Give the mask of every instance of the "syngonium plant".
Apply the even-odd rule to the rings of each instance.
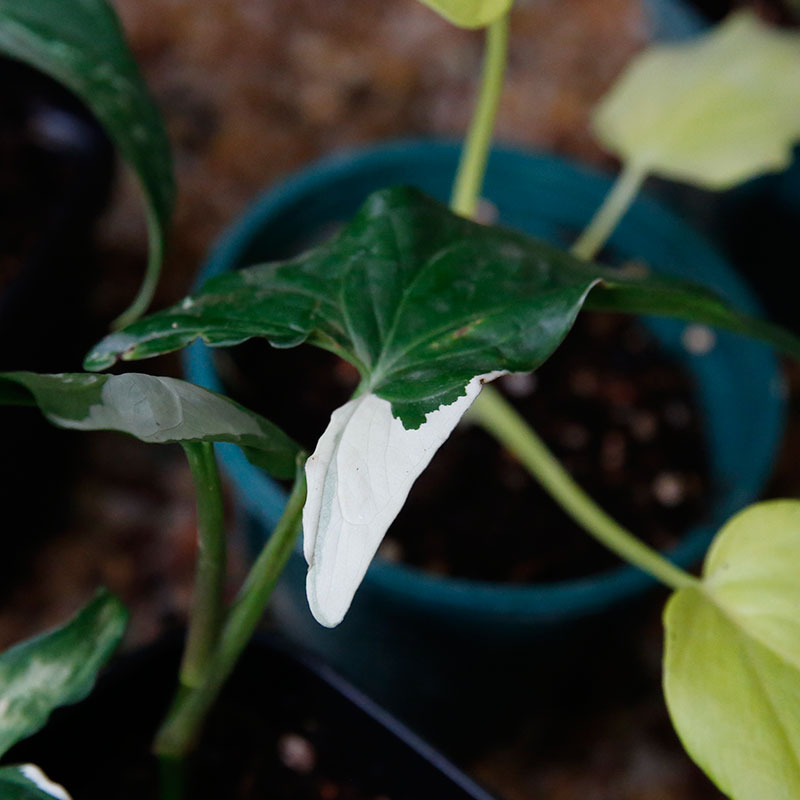
[[[336,411],[311,457],[271,423],[225,398],[178,380],[136,374],[0,375],[0,402],[35,404],[57,426],[82,430],[111,429],[154,443],[182,443],[198,490],[199,550],[195,596],[177,698],[154,744],[166,767],[177,773],[214,699],[251,635],[303,524],[310,609],[324,626],[341,621],[384,535],[417,477],[466,411],[510,450],[591,535],[674,590],[665,612],[664,692],[674,724],[689,753],[727,795],[738,800],[787,800],[800,796],[800,501],[777,500],[741,510],[716,536],[699,579],[683,571],[618,525],[586,496],[512,408],[487,383],[503,373],[533,371],[556,350],[583,308],[666,315],[720,327],[766,341],[793,358],[800,358],[800,341],[790,333],[731,309],[709,289],[649,274],[628,274],[592,261],[651,172],[719,190],[788,163],[800,130],[800,35],[769,29],[748,12],[734,15],[716,30],[687,43],[651,47],[635,60],[596,111],[592,123],[599,140],[624,162],[617,184],[570,252],[503,228],[473,223],[503,80],[511,0],[422,0],[461,27],[487,28],[487,48],[480,93],[448,209],[411,188],[390,187],[373,195],[335,238],[290,261],[254,266],[212,280],[174,307],[131,323],[146,304],[159,268],[172,199],[172,181],[165,133],[121,36],[120,27],[105,0],[0,0],[0,50],[49,72],[79,94],[103,121],[144,186],[151,229],[150,265],[142,292],[118,330],[98,344],[85,360],[90,371],[179,349],[200,338],[211,346],[229,346],[259,336],[284,349],[309,342],[354,364],[362,379],[352,399]],[[41,727],[53,707],[82,699],[123,632],[125,612],[117,599],[101,593],[73,622],[0,656],[0,752]],[[236,442],[251,460],[279,478],[296,477],[286,510],[230,609],[222,605],[225,539],[213,442]],[[69,797],[34,766],[24,765],[0,769],[0,794],[26,800]]]

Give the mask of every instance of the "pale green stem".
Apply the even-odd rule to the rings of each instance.
[[[164,257],[163,234],[154,210],[148,205],[147,209],[148,241],[149,250],[146,271],[138,292],[130,306],[111,323],[111,327],[115,330],[121,329],[134,322],[147,310],[154,295],[159,280],[162,262]]]
[[[696,579],[641,542],[631,533],[621,526],[596,505],[573,479],[527,423],[505,399],[492,386],[485,386],[468,413],[471,420],[479,423],[512,453],[531,473],[573,519],[607,547],[627,561],[639,567],[668,586],[677,589],[697,584]]]
[[[575,482],[538,436],[492,386],[485,386],[470,410],[470,417],[506,446],[576,522],[603,544],[629,562],[638,566],[667,585],[676,589],[696,583],[696,579],[641,542],[604,512]],[[465,216],[473,216],[477,208],[503,76],[506,53],[507,29],[505,25],[502,31],[489,32],[485,70],[480,99],[462,157],[451,204],[452,210]],[[632,203],[646,175],[645,171],[626,165],[604,202],[572,249],[573,254],[585,259],[591,259],[605,242]]]
[[[208,711],[214,702],[255,630],[280,575],[292,551],[301,527],[302,510],[306,495],[305,473],[300,469],[282,517],[252,568],[232,608],[218,644],[207,667],[204,681],[199,687],[181,694],[158,734],[155,743],[155,752],[165,761],[183,758],[193,745]]]
[[[626,163],[608,194],[588,225],[573,245],[571,249],[572,254],[584,260],[591,260],[606,242],[634,200],[647,174],[646,169]]]
[[[224,594],[226,574],[226,543],[221,485],[213,445],[205,442],[192,442],[183,444],[193,478],[197,501],[198,548],[196,564],[194,593],[187,640],[179,675],[181,686],[196,687],[202,683],[209,660],[218,640],[224,617]]]
[[[463,148],[453,190],[450,206],[455,213],[470,218],[475,215],[486,169],[500,97],[504,82],[508,44],[508,15],[506,14],[491,24],[487,29],[484,62],[478,101]]]

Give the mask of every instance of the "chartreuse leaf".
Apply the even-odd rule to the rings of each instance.
[[[108,367],[118,359],[139,359],[182,348],[199,337],[211,345],[232,345],[253,337],[265,337],[278,347],[293,347],[306,341],[337,353],[360,369],[363,392],[371,392],[388,401],[406,428],[419,428],[428,413],[457,400],[474,377],[498,370],[514,372],[534,370],[553,352],[570,328],[584,302],[607,309],[685,317],[762,338],[800,356],[800,342],[796,337],[734,312],[704,288],[658,276],[634,276],[577,259],[551,245],[502,228],[480,225],[462,218],[414,189],[400,187],[375,192],[336,238],[292,260],[250,268],[216,277],[180,304],[139,321],[102,341],[88,356],[84,365],[93,370]]]
[[[717,29],[688,42],[652,46],[636,57],[594,113],[592,126],[600,142],[639,172],[650,172],[711,189],[724,189],[764,172],[786,168],[792,159],[792,148],[800,136],[800,33],[768,27],[748,10],[729,16]]]
[[[5,800],[56,800],[70,800],[70,796],[62,786],[49,780],[39,768],[33,765],[27,764],[23,765],[0,768],[0,799]]]
[[[147,443],[227,442],[239,445],[250,460],[277,477],[294,477],[299,446],[268,420],[225,397],[181,380],[133,373],[114,376],[75,374],[44,375],[28,372],[0,373],[0,404],[36,404],[52,424],[60,427],[78,430],[111,430],[129,434]]]
[[[726,794],[735,800],[794,800],[800,796],[800,576],[800,500],[775,500],[752,506],[734,517],[719,533],[706,560],[702,580],[696,588],[683,588],[672,596],[665,611],[666,641],[664,682],[667,702],[675,726],[688,752]]]
[[[66,625],[20,644],[0,655],[0,756],[17,742],[42,728],[54,708],[77,702],[87,696],[93,687],[96,674],[112,654],[122,636],[127,620],[127,612],[119,600],[103,590]]]
[[[465,28],[479,28],[487,26],[508,12],[514,0],[420,0],[425,4],[456,25]]]
[[[149,304],[157,281],[164,250],[165,238],[174,202],[174,182],[168,139],[162,120],[146,88],[124,38],[122,28],[112,7],[106,0],[0,0],[0,53],[25,62],[51,76],[69,88],[92,110],[116,144],[125,160],[136,172],[145,193],[150,240],[150,252],[147,273],[137,298],[118,322],[123,325],[138,317]]]

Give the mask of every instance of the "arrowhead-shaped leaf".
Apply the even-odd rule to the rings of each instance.
[[[673,722],[688,752],[726,794],[735,800],[792,800],[800,794],[800,500],[777,500],[750,507],[733,518],[718,534],[707,559],[700,585],[680,590],[670,599],[666,611],[665,694]]]
[[[337,353],[361,370],[363,391],[386,399],[407,428],[420,427],[428,413],[457,401],[472,378],[499,370],[518,372],[534,370],[553,352],[568,331],[590,292],[591,305],[637,313],[659,313],[684,317],[765,338],[790,352],[800,354],[799,340],[727,309],[723,302],[702,288],[655,276],[636,277],[579,260],[553,246],[505,229],[480,225],[464,219],[413,189],[393,188],[372,195],[350,224],[333,240],[291,261],[254,267],[213,278],[199,292],[173,308],[151,316],[103,340],[86,359],[88,369],[103,369],[118,359],[139,359],[181,348],[200,336],[211,345],[232,345],[260,335],[280,347],[295,346],[307,341]]]
[[[278,478],[294,477],[299,446],[269,421],[223,396],[180,380],[133,373],[114,376],[78,374],[42,375],[29,372],[0,373],[0,404],[36,404],[53,425],[76,430],[111,430],[129,434],[149,443],[204,442],[227,442],[239,445],[250,460]]]
[[[96,675],[112,654],[123,634],[127,619],[127,612],[119,600],[106,592],[102,592],[66,625],[16,646],[0,656],[0,756],[17,742],[42,728],[54,708],[77,702],[87,696],[93,687]]]
[[[137,298],[119,322],[129,322],[141,314],[149,303],[157,281],[164,250],[164,242],[174,202],[174,183],[168,139],[162,120],[147,90],[125,41],[121,26],[112,8],[106,0],[0,0],[0,52],[27,63],[51,76],[72,90],[92,110],[116,144],[125,160],[137,173],[146,197],[148,222],[150,233],[150,254],[147,275]]]
[[[487,26],[509,11],[514,0],[420,0],[425,4],[456,25],[465,28],[479,28]]]
[[[49,780],[39,768],[33,765],[28,764],[17,766],[0,768],[0,799],[5,800],[71,800],[64,787]]]
[[[307,593],[312,614],[323,626],[334,627],[341,622],[386,532],[403,505],[413,484],[480,392],[483,380],[492,380],[493,374],[471,381],[465,395],[453,403],[430,413],[418,430],[408,430],[393,416],[388,402],[372,394],[361,395],[335,411],[315,451],[306,462],[308,497],[303,513],[304,553],[308,564]]]
[[[774,29],[760,22],[753,12],[743,11],[730,16],[720,27],[687,43],[652,46],[636,57],[593,114],[593,130],[602,144],[641,172],[651,172],[711,189],[724,189],[767,171],[784,169],[791,162],[793,145],[800,137],[800,33]]]

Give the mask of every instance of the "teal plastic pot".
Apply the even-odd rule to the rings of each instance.
[[[330,631],[313,622],[304,597],[305,562],[298,551],[291,562],[274,603],[278,621],[290,636],[321,652],[342,671],[396,710],[396,687],[408,685],[410,668],[418,687],[437,687],[436,670],[452,674],[457,643],[519,649],[536,642],[547,629],[558,629],[571,621],[589,618],[642,594],[654,583],[639,570],[626,566],[580,579],[544,585],[510,585],[437,577],[407,566],[376,561],[371,567],[344,623]],[[740,337],[718,332],[715,347],[705,355],[690,355],[680,343],[685,324],[673,320],[647,319],[646,324],[693,376],[706,423],[706,440],[714,488],[707,525],[688,531],[668,557],[684,567],[699,561],[715,531],[735,512],[758,497],[771,468],[783,428],[784,400],[777,361],[769,349]],[[323,160],[264,194],[223,237],[200,276],[201,281],[236,267],[289,256],[321,239],[350,217],[371,191],[393,184],[413,184],[442,201],[448,197],[460,150],[453,144],[402,142]],[[609,177],[552,157],[498,149],[491,156],[484,192],[504,224],[561,244],[572,242],[611,186]],[[616,260],[641,259],[658,271],[707,284],[744,311],[758,312],[753,296],[708,243],[666,208],[642,198],[630,210],[605,251]],[[280,514],[285,494],[245,459],[236,447],[219,447],[221,463],[259,540],[264,541]],[[209,349],[197,344],[187,352],[188,379],[216,390],[223,390]]]

